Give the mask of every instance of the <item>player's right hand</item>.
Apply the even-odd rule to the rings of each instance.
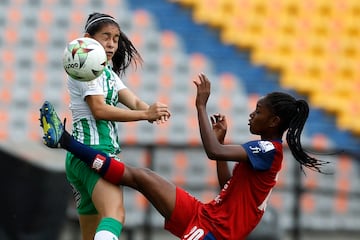
[[[147,111],[148,116],[148,120],[151,124],[152,123],[156,120],[157,124],[164,123],[170,118],[171,114],[169,110],[167,105],[159,102],[157,102],[151,105],[150,106]]]

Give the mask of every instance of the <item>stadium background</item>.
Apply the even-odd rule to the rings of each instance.
[[[50,100],[56,107],[61,116],[72,120],[68,109],[69,97],[66,90],[65,75],[61,65],[61,55],[66,43],[83,34],[83,25],[89,13],[96,11],[108,13],[118,18],[122,30],[132,39],[145,60],[143,67],[128,72],[123,81],[148,102],[159,100],[168,103],[173,113],[171,121],[160,127],[142,123],[120,124],[122,142],[124,146],[123,159],[130,164],[149,167],[180,185],[203,200],[213,199],[217,191],[214,164],[207,160],[200,143],[194,106],[194,88],[190,79],[199,72],[205,72],[212,81],[213,91],[209,103],[209,113],[222,112],[230,117],[230,133],[228,141],[238,143],[251,139],[247,126],[248,115],[258,97],[275,90],[285,91],[308,100],[311,105],[310,117],[304,130],[303,146],[311,151],[326,153],[342,151],[341,154],[319,156],[332,162],[328,169],[333,175],[322,175],[306,170],[303,175],[287,150],[284,165],[278,185],[272,195],[269,209],[261,223],[249,239],[357,239],[360,234],[360,170],[359,163],[360,105],[358,92],[360,88],[360,2],[353,0],[332,1],[320,0],[297,1],[293,0],[181,0],[177,1],[103,0],[0,0],[0,58],[0,122],[1,188],[3,193],[1,198],[0,239],[57,239],[61,240],[78,239],[78,225],[64,171],[64,151],[46,149],[41,142],[41,131],[38,121],[39,108],[45,99]],[[125,188],[127,219],[122,239],[173,239],[161,229],[162,219],[152,207],[135,191]]]

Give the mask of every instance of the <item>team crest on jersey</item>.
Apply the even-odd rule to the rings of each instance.
[[[107,159],[103,156],[98,154],[94,160],[92,165],[93,166],[91,167],[97,171],[99,171],[103,165],[105,160]]]
[[[255,146],[249,146],[249,148],[254,154],[262,152],[263,153],[269,152],[270,151],[274,149],[275,149],[275,147],[272,142],[268,141],[258,141],[257,144],[259,145]]]
[[[268,141],[259,141],[258,143],[260,147],[262,152],[265,153],[270,151],[274,149],[275,149],[275,147],[272,142]]]
[[[109,85],[109,89],[113,90],[115,86],[115,82],[116,83],[114,79],[109,79],[111,80],[108,80]]]

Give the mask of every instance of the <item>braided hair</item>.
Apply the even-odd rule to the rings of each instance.
[[[119,28],[120,34],[118,45],[118,48],[115,53],[112,59],[113,69],[116,74],[120,76],[124,74],[127,67],[132,63],[134,63],[136,67],[137,63],[142,63],[142,59],[139,53],[132,43],[128,38],[121,30],[119,25],[116,21],[116,19],[109,15],[95,12],[95,13],[90,14],[85,25],[85,32],[92,36],[93,36],[106,25],[110,24],[114,24]]]
[[[308,155],[304,150],[301,143],[300,139],[302,131],[309,114],[309,107],[307,102],[303,100],[297,100],[293,97],[288,94],[280,92],[269,93],[266,97],[266,102],[269,106],[273,113],[280,118],[280,122],[279,129],[282,134],[287,130],[286,136],[286,140],[288,144],[290,150],[295,159],[301,164],[301,170],[303,166],[315,171],[322,173],[321,166],[330,162],[317,159]]]

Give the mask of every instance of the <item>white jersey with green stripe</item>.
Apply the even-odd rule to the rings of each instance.
[[[73,123],[73,128],[72,133],[75,139],[87,145],[89,145],[97,149],[113,154],[117,154],[121,151],[119,143],[117,123],[112,121],[102,120],[95,120],[88,105],[85,100],[85,97],[92,95],[103,95],[106,104],[114,106],[118,105],[118,91],[127,87],[124,84],[115,72],[108,66],[102,74],[97,78],[88,82],[83,82],[68,78],[68,88],[70,96],[70,109],[72,113]]]

